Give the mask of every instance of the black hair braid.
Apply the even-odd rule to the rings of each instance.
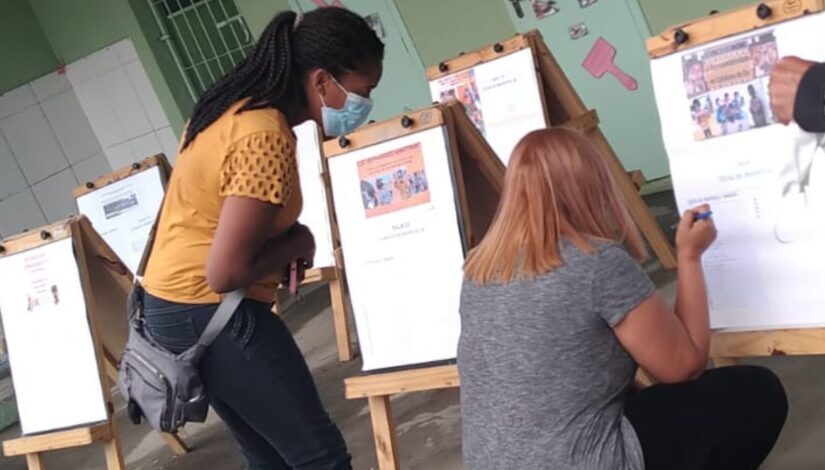
[[[343,73],[363,71],[378,64],[383,60],[384,45],[362,17],[343,8],[321,8],[305,14],[296,27],[297,14],[290,11],[279,13],[265,29],[251,54],[232,71],[209,88],[196,103],[187,128],[182,148],[187,148],[197,135],[221,117],[229,108],[242,99],[249,99],[237,112],[266,108],[278,108],[289,117],[299,114],[307,104],[304,82],[310,71],[319,68],[324,69],[338,79]]]

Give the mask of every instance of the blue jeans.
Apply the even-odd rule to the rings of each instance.
[[[305,470],[349,470],[351,458],[341,434],[324,409],[308,367],[290,332],[279,317],[270,312],[269,305],[251,300],[244,300],[227,325],[210,347],[198,368],[208,394],[211,406],[225,422],[242,448],[250,470],[300,469]],[[147,329],[156,341],[173,353],[180,353],[194,345],[216,309],[217,305],[192,305],[169,302],[144,293],[144,307]]]

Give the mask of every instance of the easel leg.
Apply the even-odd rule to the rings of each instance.
[[[395,427],[390,406],[389,396],[372,396],[368,398],[379,468],[381,470],[396,470],[400,469],[397,455],[396,434]]]
[[[189,452],[189,449],[181,436],[177,434],[161,433],[161,436],[167,445],[170,447],[174,454],[179,455],[183,455]]]
[[[31,454],[26,454],[26,458],[28,470],[45,470],[44,464],[42,458],[42,454],[38,453],[29,453]]]
[[[104,447],[107,469],[108,470],[125,470],[125,466],[123,454],[117,431],[116,423],[113,416],[112,418],[111,417],[109,425],[111,429],[110,439],[104,442]]]
[[[353,354],[349,324],[348,320],[345,293],[341,276],[339,275],[329,283],[332,313],[334,322],[334,326],[340,362],[349,361],[353,359]]]

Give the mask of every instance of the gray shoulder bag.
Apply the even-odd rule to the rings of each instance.
[[[127,302],[129,329],[128,341],[119,366],[118,386],[128,405],[129,418],[134,424],[139,424],[143,416],[155,430],[168,433],[174,433],[188,422],[204,422],[208,412],[208,400],[198,372],[198,364],[209,346],[224,328],[245,296],[246,288],[239,289],[226,295],[195,345],[180,354],[173,354],[155,342],[145,327],[143,311],[143,290],[138,280],[143,274],[154,241],[161,210],[152,229],[135,278],[135,284]]]

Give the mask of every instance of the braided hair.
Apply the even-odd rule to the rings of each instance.
[[[289,117],[295,116],[308,103],[303,83],[311,70],[321,67],[337,79],[344,73],[363,71],[381,62],[384,54],[384,45],[363,18],[343,8],[321,8],[305,14],[296,26],[297,13],[290,11],[280,12],[267,26],[252,52],[233,70],[210,87],[196,103],[187,128],[182,148],[186,148],[198,134],[212,124],[234,104],[240,100],[248,98],[247,102],[237,110],[237,114],[250,110],[276,107]]]

